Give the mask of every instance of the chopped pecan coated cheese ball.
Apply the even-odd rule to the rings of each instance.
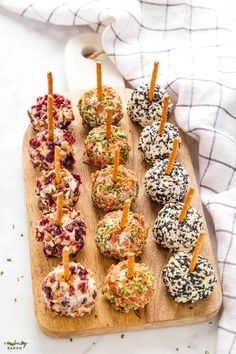
[[[155,284],[155,278],[154,274],[150,271],[146,265],[142,263],[134,263],[134,274],[131,279],[127,277],[127,261],[122,261],[115,265],[114,263],[109,270],[105,280],[105,296],[110,303],[113,309],[126,313],[127,313],[131,310],[137,310],[145,307],[150,301],[154,292]]]
[[[72,110],[71,101],[63,96],[58,94],[53,94],[53,113],[54,123],[55,127],[63,129],[67,127],[75,118]],[[29,112],[31,122],[34,130],[38,131],[42,131],[48,128],[47,109],[47,105],[48,95],[44,95],[37,98],[36,100],[36,104],[32,106]]]
[[[144,127],[152,123],[161,119],[162,112],[163,98],[167,93],[165,89],[159,85],[155,85],[153,101],[149,101],[148,97],[149,95],[149,84],[145,84],[138,87],[132,91],[130,99],[127,104],[127,113],[130,118],[135,122],[139,123],[143,127]],[[170,114],[172,109],[172,105],[173,104],[169,103],[168,110],[168,117]]]
[[[175,161],[173,165],[172,171],[169,175],[165,173],[168,164],[168,160],[165,159],[157,163],[146,172],[144,181],[144,185],[147,192],[152,200],[156,201],[160,204],[165,204],[169,202],[175,202],[182,201],[186,194],[188,188],[189,182],[189,177],[187,172],[183,166],[179,163]]]
[[[50,272],[46,277],[42,285],[42,289],[46,306],[56,315],[60,316],[75,317],[82,316],[91,312],[94,307],[97,294],[96,284],[91,271],[87,269],[79,263],[70,262],[69,268],[70,270],[70,276],[68,281],[65,281],[64,276],[64,266],[62,262]]]
[[[180,213],[183,207],[183,203],[167,203],[160,211],[154,225],[153,230],[153,234],[158,244],[167,249],[171,252],[188,251],[192,251],[194,248],[198,239],[200,231],[204,229],[204,225],[202,216],[198,214],[197,210],[191,206],[189,206],[186,216],[183,222],[179,222],[178,219]]]
[[[80,176],[76,173],[71,173],[67,170],[65,168],[61,168],[60,172],[61,178],[61,183],[57,186],[55,180],[56,176],[55,169],[48,171],[44,171],[42,175],[37,179],[36,184],[36,193],[39,197],[39,208],[43,210],[48,209],[56,205],[57,195],[61,192],[65,193],[64,194],[63,206],[70,207],[74,206],[77,201],[79,197],[79,193],[80,193],[79,189],[81,182]]]
[[[160,122],[155,122],[148,126],[147,126],[142,130],[139,143],[138,148],[141,152],[146,162],[152,165],[158,162],[163,159],[168,158],[173,149],[173,143],[175,138],[179,136],[178,128],[174,126],[174,125],[170,123],[166,123],[164,129],[162,136],[159,135],[158,132],[160,126]]]
[[[44,169],[49,170],[54,167],[54,162],[55,146],[60,146],[60,152],[61,164],[66,167],[69,167],[75,163],[75,158],[76,154],[74,144],[76,139],[68,131],[55,128],[54,131],[54,140],[50,141],[48,138],[48,130],[43,131],[38,133],[35,137],[30,139],[29,144],[29,152],[31,161],[35,167],[39,166]]]
[[[106,125],[102,125],[91,130],[85,140],[84,145],[85,152],[92,163],[97,169],[103,168],[114,163],[114,151],[115,147],[120,147],[120,163],[124,163],[127,158],[128,153],[130,149],[127,136],[123,128],[122,127],[112,126],[111,129],[111,137],[109,140],[106,136]]]
[[[122,210],[117,210],[119,211],[114,211],[107,214],[98,223],[96,237],[95,239],[97,246],[102,254],[109,257],[113,257],[119,259],[127,258],[129,253],[132,252],[137,256],[140,256],[143,248],[145,244],[148,233],[148,228],[144,222],[144,217],[136,213],[129,212],[125,227],[121,228],[120,224],[122,216]]]
[[[123,118],[122,105],[121,98],[112,87],[102,86],[102,99],[98,101],[97,92],[97,88],[86,91],[80,99],[78,103],[78,107],[82,119],[82,123],[85,127],[90,129],[101,125],[106,122],[107,114],[107,108],[113,111],[112,121],[115,126]]]
[[[46,211],[38,218],[36,228],[36,237],[37,241],[43,242],[43,248],[44,252],[47,256],[62,257],[62,252],[64,247],[67,246],[69,247],[69,254],[74,255],[83,248],[86,232],[86,225],[84,219],[81,217],[79,212],[74,209],[70,208],[63,208],[63,213],[62,218],[61,225],[57,225],[55,222],[56,216],[56,211],[54,207],[50,211]]]
[[[136,200],[138,193],[138,185],[137,178],[134,172],[125,168],[123,165],[120,165],[118,171],[117,181],[113,181],[112,176],[113,170],[113,166],[109,166],[92,174],[92,199],[94,204],[105,212],[122,209],[124,203],[127,199],[131,199],[133,202]]]
[[[173,255],[170,259],[168,263],[163,270],[162,274],[162,278],[165,285],[169,293],[176,302],[181,303],[194,303],[202,299],[206,298],[213,292],[216,281],[215,273],[211,265],[208,260],[199,255],[197,261],[194,271],[192,272],[189,271],[189,266],[191,262],[192,257],[191,253],[184,252],[180,252]]]

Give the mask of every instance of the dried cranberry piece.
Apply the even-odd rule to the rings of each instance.
[[[69,301],[67,300],[63,300],[61,303],[63,307],[68,307],[69,303]]]
[[[74,144],[76,140],[75,139],[68,131],[64,130],[63,132],[64,138],[70,145],[73,145]]]
[[[36,182],[36,187],[40,190],[42,185],[40,181],[38,179]]]
[[[74,295],[75,294],[75,290],[73,286],[71,284],[69,287],[69,295]]]
[[[48,232],[55,236],[57,236],[61,234],[62,233],[62,229],[60,225],[59,225],[54,224],[50,225],[47,229]]]
[[[88,273],[87,269],[84,268],[80,270],[79,275],[79,276],[81,280],[85,280],[88,278],[86,277]]]
[[[70,272],[71,274],[75,274],[76,270],[76,266],[72,265],[70,265]]]
[[[52,174],[47,175],[44,182],[45,184],[46,185],[47,185],[52,182],[52,181],[55,177],[55,173],[50,173]]]
[[[43,241],[44,237],[44,233],[40,232],[37,230],[36,231],[36,240],[39,241]]]
[[[66,167],[74,164],[75,162],[75,160],[71,152],[69,152],[66,157],[62,162],[61,160],[61,164]]]
[[[42,285],[42,289],[45,294],[47,298],[48,299],[52,299],[52,291],[51,287],[47,286],[44,284]]]
[[[82,183],[80,175],[76,173],[72,173],[73,177],[79,182],[80,185]]]
[[[45,226],[49,221],[49,219],[45,217],[41,219],[39,223],[40,226]]]
[[[46,194],[45,198],[47,202],[47,203],[49,206],[53,206],[54,205],[54,201],[51,195],[50,194]]]
[[[48,163],[53,163],[54,159],[54,151],[50,151],[46,156],[46,158],[45,158]]]
[[[87,291],[88,287],[88,283],[86,282],[82,282],[78,285],[78,289],[83,293],[85,293]]]
[[[85,296],[84,298],[81,303],[81,304],[85,304],[87,302],[87,298]]]
[[[38,141],[36,140],[38,139],[33,138],[32,137],[29,141],[30,146],[35,149],[36,149],[40,146],[40,142]]]

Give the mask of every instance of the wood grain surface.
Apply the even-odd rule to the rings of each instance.
[[[150,226],[149,235],[141,260],[149,266],[155,274],[157,279],[157,289],[151,303],[138,313],[132,312],[125,314],[119,313],[112,309],[102,294],[104,279],[110,265],[115,261],[102,256],[97,249],[94,241],[97,223],[102,214],[93,205],[91,199],[91,180],[90,176],[93,168],[87,164],[83,163],[83,143],[87,133],[81,123],[77,107],[77,102],[83,91],[70,93],[66,95],[72,102],[76,119],[69,130],[76,136],[77,159],[75,170],[79,172],[82,179],[81,193],[80,198],[75,208],[79,210],[86,221],[88,226],[85,245],[82,251],[77,255],[76,260],[92,270],[98,286],[98,294],[95,307],[91,314],[81,318],[73,318],[55,317],[45,306],[41,289],[41,285],[45,276],[59,263],[59,259],[47,258],[43,252],[42,243],[35,240],[35,230],[36,218],[41,214],[37,206],[38,198],[34,192],[36,179],[41,172],[33,168],[28,155],[28,140],[36,134],[29,126],[24,136],[22,153],[24,172],[26,208],[28,215],[28,230],[34,304],[36,319],[42,331],[48,335],[58,337],[66,337],[82,335],[91,335],[138,329],[172,326],[202,322],[214,317],[220,308],[222,301],[221,285],[217,274],[218,281],[213,293],[210,297],[195,304],[178,304],[168,295],[161,279],[161,272],[170,257],[169,253],[157,246],[151,232],[152,227],[160,207],[157,203],[151,201],[146,194],[143,184],[144,174],[149,167],[143,160],[137,148],[141,129],[138,125],[132,123],[126,114],[121,124],[129,135],[129,142],[132,148],[126,166],[135,171],[138,177],[140,189],[138,199],[134,205],[133,210],[144,215],[146,224]],[[196,189],[192,203],[204,217],[195,177],[189,153],[184,136],[181,131],[182,144],[177,159],[183,164],[189,172],[191,183]],[[218,275],[218,273],[208,233],[200,253],[209,259]],[[126,103],[130,96],[131,90],[127,89],[119,89],[125,112]],[[170,120],[175,123],[173,114]]]

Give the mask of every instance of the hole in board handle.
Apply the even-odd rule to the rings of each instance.
[[[88,59],[91,55],[95,53],[98,49],[94,48],[96,47],[89,46],[87,46],[83,48],[81,53],[82,53],[83,56]]]

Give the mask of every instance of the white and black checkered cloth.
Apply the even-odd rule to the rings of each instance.
[[[235,172],[236,164],[236,48],[233,43],[231,31],[221,23],[215,11],[212,7],[213,2],[209,0],[122,0],[116,1],[74,0],[63,2],[59,0],[42,1],[18,0],[0,0],[1,5],[23,16],[54,24],[73,25],[89,24],[95,31],[103,33],[103,47],[128,82],[134,86],[149,81],[154,59],[160,61],[158,82],[166,86],[172,99],[176,102],[175,116],[180,127],[199,142],[199,163],[201,196],[213,219],[218,243],[218,261],[223,287],[223,311],[219,324],[217,346],[217,354],[236,353],[236,176]]]

